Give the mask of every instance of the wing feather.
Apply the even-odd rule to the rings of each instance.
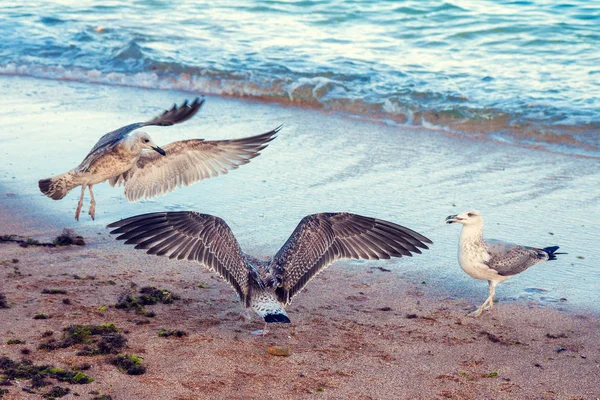
[[[125,196],[131,202],[158,196],[182,186],[188,186],[201,180],[227,173],[231,170],[248,163],[254,158],[275,138],[281,127],[257,136],[234,140],[206,141],[202,139],[196,139],[174,142],[163,147],[167,155],[162,156],[155,152],[144,152],[135,166],[130,170],[110,181],[114,185],[125,184]]]
[[[195,115],[204,103],[204,99],[196,98],[189,106],[186,99],[179,108],[175,105],[169,110],[165,111],[160,115],[147,122],[141,122],[130,124],[108,133],[101,137],[78,167],[78,171],[85,172],[90,168],[90,166],[102,156],[114,148],[114,146],[127,136],[131,132],[144,126],[156,125],[159,126],[167,126],[177,124],[186,121]],[[111,178],[111,185],[114,185],[113,180],[116,178]]]
[[[303,219],[269,265],[269,270],[275,276],[277,298],[286,305],[316,275],[334,262],[341,259],[364,259],[368,260],[387,259],[394,257],[410,256],[414,253],[421,253],[420,249],[429,249],[425,243],[433,243],[428,238],[403,226],[381,220],[348,213],[322,213],[308,216]]]
[[[518,245],[516,244],[491,239],[486,241],[486,248],[490,257],[486,264],[492,269],[496,271],[502,276],[508,276],[515,275],[538,263],[548,260],[548,254],[542,249]]]
[[[249,268],[239,245],[228,225],[220,218],[210,215],[187,211],[185,212],[162,212],[139,215],[109,224],[108,228],[118,228],[111,231],[111,234],[119,234],[116,240],[125,240],[125,244],[136,244],[135,249],[146,249],[146,253],[173,258],[197,261],[216,273],[235,289],[241,300],[245,304],[249,304]]]

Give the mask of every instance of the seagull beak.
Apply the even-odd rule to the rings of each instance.
[[[156,147],[152,147],[153,151],[154,150],[163,156],[166,156],[166,152],[161,148],[157,146]]]
[[[445,221],[446,221],[446,224],[451,224],[459,221],[463,219],[461,218],[460,218],[456,215],[451,215],[447,217]]]

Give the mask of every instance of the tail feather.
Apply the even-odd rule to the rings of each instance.
[[[544,252],[548,254],[548,260],[555,260],[557,259],[556,255],[563,254],[568,254],[566,253],[556,253],[556,252],[559,248],[559,246],[549,246],[551,247],[546,247],[542,249]]]
[[[251,295],[251,307],[259,316],[263,318],[266,323],[289,323],[291,322],[285,310],[282,305],[274,296],[270,291],[262,289],[258,289]]]
[[[276,314],[266,314],[264,317],[265,322],[268,323],[291,323],[291,322],[288,316],[284,314],[278,313]]]
[[[42,193],[54,200],[59,200],[63,198],[68,194],[70,190],[71,190],[78,185],[74,183],[74,178],[73,174],[70,170],[69,172],[49,178],[40,180],[38,183],[39,188]]]

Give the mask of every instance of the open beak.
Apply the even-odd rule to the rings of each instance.
[[[153,151],[154,150],[163,156],[166,156],[166,152],[161,148],[157,146],[156,147],[152,147]]]
[[[463,219],[461,218],[460,218],[456,215],[451,215],[447,217],[445,221],[446,221],[446,224],[451,224],[459,221]]]

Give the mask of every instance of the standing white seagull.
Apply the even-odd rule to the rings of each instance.
[[[432,243],[429,239],[407,228],[390,222],[349,213],[321,213],[304,217],[290,237],[275,256],[269,260],[263,261],[244,253],[225,221],[215,216],[188,211],[180,212],[159,212],[130,217],[107,226],[114,229],[110,234],[121,234],[115,239],[126,240],[124,244],[136,244],[135,249],[147,249],[147,253],[168,257],[172,259],[197,261],[216,273],[235,289],[243,307],[252,309],[267,323],[281,322],[286,323],[290,322],[284,307],[319,273],[337,260],[346,259],[376,260],[420,254],[419,248],[428,249],[426,243]]]
[[[259,154],[275,136],[281,127],[261,135],[232,140],[205,141],[204,139],[195,139],[173,142],[161,148],[154,143],[148,134],[140,131],[130,135],[134,130],[146,126],[169,126],[183,122],[195,115],[205,101],[197,98],[189,106],[186,101],[180,107],[174,106],[152,120],[128,125],[102,136],[78,167],[63,174],[50,178],[39,180],[38,185],[42,193],[55,200],[61,200],[75,187],[82,186],[81,194],[74,218],[78,221],[83,202],[85,189],[89,188],[91,199],[89,214],[94,220],[96,204],[92,190],[93,185],[109,180],[111,186],[124,185],[124,192],[128,201],[134,202],[144,198],[151,198],[173,190],[177,187],[186,186],[201,180],[223,174],[248,162]],[[145,148],[154,152],[144,152]]]
[[[470,314],[477,317],[485,310],[492,310],[496,285],[514,275],[521,273],[533,265],[550,260],[556,260],[556,254],[565,254],[555,252],[560,248],[557,246],[538,248],[523,246],[497,240],[483,238],[483,219],[480,212],[471,210],[457,215],[451,215],[446,218],[446,224],[459,223],[463,225],[459,242],[458,255],[459,264],[466,273],[475,279],[488,280],[489,286],[489,295],[485,302],[475,311]]]

